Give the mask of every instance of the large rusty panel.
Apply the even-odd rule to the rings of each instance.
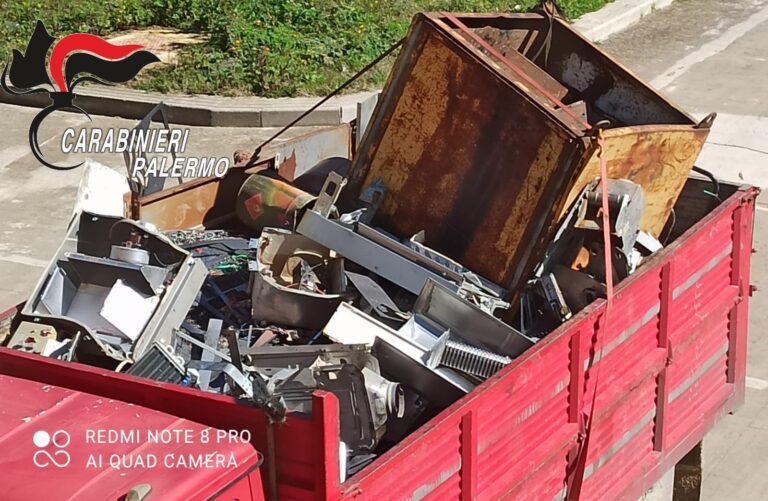
[[[557,194],[565,189],[572,176],[569,170],[584,151],[584,144],[563,128],[542,116],[542,111],[522,92],[452,38],[445,35],[433,23],[424,18],[414,27],[385,90],[384,115],[376,117],[375,130],[364,139],[363,154],[356,159],[351,186],[367,187],[379,178],[388,188],[375,222],[398,235],[410,235],[425,229],[427,244],[458,260],[470,269],[498,283],[509,286],[523,274],[518,264],[527,261],[558,206]]]
[[[604,153],[607,163],[608,177],[614,179],[628,179],[640,185],[646,195],[646,205],[640,223],[640,229],[650,233],[656,237],[660,235],[698,154],[708,134],[708,130],[681,126],[636,126],[604,130]],[[560,216],[564,214],[585,186],[600,175],[600,160],[596,150],[593,150],[569,194]]]
[[[353,198],[379,179],[388,188],[375,223],[403,238],[424,229],[428,245],[463,263],[470,269],[508,288],[513,299],[564,213],[585,185],[599,175],[595,129],[603,126],[610,177],[633,179],[644,188],[648,207],[640,227],[658,236],[707,136],[710,123],[700,124],[559,19],[550,20],[538,14],[444,14],[417,14],[354,163],[347,196]]]

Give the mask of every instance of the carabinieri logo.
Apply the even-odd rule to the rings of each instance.
[[[82,162],[75,165],[61,166],[50,163],[44,158],[39,146],[37,136],[40,125],[47,116],[57,110],[66,110],[78,112],[91,119],[86,112],[73,103],[75,96],[73,90],[76,85],[84,81],[91,81],[111,85],[127,82],[136,76],[141,69],[159,59],[140,45],[115,45],[95,35],[79,33],[66,36],[53,45],[47,66],[45,57],[54,40],[39,19],[24,54],[14,48],[11,61],[6,64],[0,83],[5,91],[17,95],[41,92],[48,92],[52,103],[33,118],[29,131],[29,141],[33,154],[42,164],[53,169],[66,170],[78,167]]]

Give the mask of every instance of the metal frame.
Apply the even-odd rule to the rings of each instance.
[[[116,350],[110,350],[106,345],[99,342],[94,332],[80,322],[65,315],[51,315],[42,313],[36,309],[36,304],[47,289],[50,281],[59,271],[59,261],[67,258],[68,254],[79,255],[84,254],[84,259],[93,261],[112,262],[107,258],[74,252],[80,251],[82,246],[90,245],[94,242],[83,243],[87,239],[79,222],[84,218],[92,218],[97,224],[114,221],[112,228],[117,228],[117,223],[123,223],[127,227],[134,227],[138,230],[149,235],[171,252],[178,258],[178,267],[174,279],[166,286],[158,304],[138,338],[132,342],[131,358],[138,361],[156,341],[166,345],[170,344],[174,329],[179,327],[193,303],[200,288],[207,275],[207,269],[202,262],[194,258],[186,251],[133,221],[114,217],[83,213],[74,219],[61,245],[42,275],[21,313],[26,318],[39,322],[61,321],[81,327],[85,338],[90,338],[115,357],[122,358]],[[117,261],[114,264],[116,268],[135,268],[135,266]],[[105,235],[88,235],[88,239],[107,241]]]
[[[356,225],[360,232],[356,232],[353,227],[325,217],[311,210],[307,210],[298,225],[297,232],[324,246],[337,252],[344,257],[415,294],[419,293],[428,279],[455,291],[459,289],[459,284],[450,281],[446,276],[456,276],[447,270],[443,276],[405,257],[414,251],[391,239],[392,243],[386,247],[360,233],[370,235],[376,231],[359,223]],[[398,253],[390,249],[394,247],[403,248]]]
[[[501,355],[512,357],[517,357],[534,345],[535,341],[508,325],[476,307],[450,290],[433,281],[427,281],[419,295],[413,307],[413,314],[423,315],[465,341],[469,344],[478,346]]]

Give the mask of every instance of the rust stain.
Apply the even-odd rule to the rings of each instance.
[[[288,156],[286,156],[285,160],[279,165],[278,170],[278,174],[285,179],[290,181],[294,180],[297,164],[296,154],[295,150]]]
[[[489,250],[494,252],[498,260],[504,263],[504,270],[510,270],[516,264],[515,260],[517,256],[509,250],[519,248],[528,227],[525,223],[532,209],[538,202],[543,191],[547,188],[549,177],[558,164],[558,159],[563,151],[566,142],[553,130],[545,138],[539,147],[538,152],[523,180],[519,191],[513,200],[496,199],[490,211],[491,214],[498,214],[503,220],[498,237]],[[479,233],[473,241],[473,247],[480,247],[483,243],[481,239],[487,237]]]
[[[640,228],[658,237],[666,222],[673,206],[708,135],[708,131],[687,128],[665,128],[661,126],[637,126],[605,130],[604,134],[608,173],[610,178],[621,179],[628,179],[640,185],[645,192],[646,206],[640,224]],[[600,175],[600,165],[598,156],[595,152],[587,161],[585,166],[567,197],[565,206],[559,217],[562,217],[581,191],[587,184]]]
[[[446,113],[448,105],[447,95],[450,75],[446,74],[449,67],[455,67],[456,56],[431,40],[423,49],[417,65],[424,70],[415,72],[402,94],[394,110],[392,122],[387,134],[382,138],[379,149],[382,153],[371,167],[371,176],[380,176],[390,194],[400,192],[408,179],[406,170],[388,169],[387,165],[413,165],[419,162],[425,153],[425,149],[429,138],[433,136]],[[384,204],[385,210],[390,211],[396,210],[396,197],[386,197]],[[406,130],[407,134],[397,133]]]
[[[640,227],[658,236],[708,132],[694,129],[693,120],[557,20],[546,72],[525,56],[541,46],[542,18],[519,16],[466,16],[472,28],[528,75],[523,79],[465,33],[451,28],[436,14],[417,15],[406,43],[385,88],[374,122],[355,161],[348,191],[357,195],[379,179],[387,186],[387,193],[373,223],[403,238],[424,229],[427,244],[483,276],[510,289],[512,297],[526,273],[541,256],[549,234],[583,187],[599,174],[599,165],[582,122],[553,107],[549,93],[564,99],[571,112],[600,110],[624,124],[652,124],[619,127],[605,132],[610,177],[629,178],[644,187],[648,206]],[[571,55],[585,63],[578,68],[567,64]]]
[[[234,217],[234,201],[242,184],[248,176],[243,169],[231,169],[224,178],[218,178],[200,179],[184,183],[180,185],[140,199],[141,213],[142,219],[156,225],[161,231],[173,229],[206,227],[217,222]]]
[[[169,199],[170,203],[163,201],[142,206],[142,218],[154,224],[161,230],[198,227],[202,224],[205,215],[215,199],[218,183],[209,183],[192,190],[178,193]]]
[[[501,30],[489,27],[485,27],[474,31],[479,35],[495,49],[511,62],[513,66],[521,70],[527,77],[532,79],[548,93],[560,100],[568,94],[568,89],[538,66],[515,49],[510,47],[510,42],[518,38],[513,36],[516,30]],[[537,89],[533,88],[516,72],[511,70],[506,64],[502,64],[472,39],[467,39],[467,44],[488,57],[488,62],[498,74],[503,75],[527,93],[536,96],[541,103],[549,106],[553,104]],[[530,38],[540,37],[540,32],[532,32],[528,30],[517,30],[519,38],[517,43],[523,43],[522,33],[537,33]],[[462,33],[452,30],[454,35],[464,38]]]
[[[377,215],[377,223],[404,237],[425,229],[427,243],[461,262],[470,269],[498,283],[507,283],[515,271],[511,264],[524,237],[526,226],[523,222],[543,215],[534,213],[539,199],[550,187],[552,173],[559,167],[558,158],[568,137],[541,117],[540,111],[521,95],[520,89],[489,76],[494,72],[456,49],[454,41],[429,34],[417,58],[409,61],[410,73],[370,163],[363,187],[380,178],[388,188],[387,196]]]

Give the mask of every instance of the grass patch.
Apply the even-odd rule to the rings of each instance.
[[[175,65],[145,69],[130,86],[152,91],[231,95],[258,95],[271,97],[322,94],[331,90],[403,36],[415,12],[440,10],[474,12],[528,11],[538,0],[501,1],[497,0],[121,0],[72,0],[65,2],[50,0],[0,0],[0,52],[9,58],[11,49],[24,47],[38,18],[42,20],[55,38],[74,32],[87,32],[103,36],[120,30],[158,26],[203,33],[210,37],[208,43],[183,49]],[[610,0],[560,0],[560,4],[570,18],[598,9]],[[360,82],[358,88],[379,86],[385,79],[389,69],[386,63]]]

